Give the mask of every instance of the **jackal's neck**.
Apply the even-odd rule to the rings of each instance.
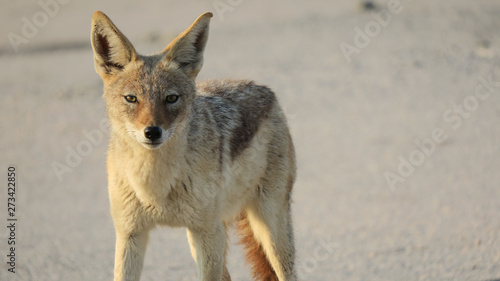
[[[110,148],[108,161],[112,161],[112,165],[118,169],[118,172],[135,192],[141,202],[152,205],[158,205],[160,201],[164,199],[169,195],[171,188],[175,187],[184,175],[186,162],[185,156],[186,146],[186,138],[184,130],[178,130],[160,147],[154,150],[148,149],[129,137],[125,137],[112,134],[110,140]]]
[[[111,132],[109,155],[116,162],[122,162],[118,165],[129,172],[141,174],[144,177],[158,177],[160,174],[174,176],[179,173],[177,170],[182,169],[182,165],[185,161],[185,154],[187,146],[186,141],[186,133],[182,125],[178,127],[174,133],[163,145],[156,149],[148,149],[132,138],[128,135],[124,135],[119,132]]]

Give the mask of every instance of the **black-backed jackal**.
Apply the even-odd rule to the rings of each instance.
[[[247,253],[247,259],[252,264],[255,278],[259,280],[296,280],[293,229],[290,209],[291,193],[296,173],[294,149],[285,117],[273,92],[267,87],[257,85],[250,81],[214,80],[196,84],[195,79],[202,66],[211,13],[203,14],[160,53],[149,56],[139,55],[130,42],[102,11],[93,14],[91,36],[96,71],[103,78],[106,106],[111,125],[110,143],[107,162],[111,211],[116,231],[115,280],[140,280],[149,231],[157,225],[176,227],[186,227],[192,255],[198,266],[199,280],[230,280],[225,259],[227,238],[226,229],[235,220]]]

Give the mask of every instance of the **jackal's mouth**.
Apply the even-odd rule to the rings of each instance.
[[[158,141],[154,142],[141,142],[141,144],[145,147],[149,149],[156,149],[160,147],[164,142]]]
[[[166,130],[161,130],[163,129],[157,130],[160,132],[155,132],[150,129],[146,132],[138,131],[133,127],[127,130],[135,140],[139,143],[145,148],[150,150],[154,150],[159,148],[170,139],[174,131],[175,127],[172,127]]]

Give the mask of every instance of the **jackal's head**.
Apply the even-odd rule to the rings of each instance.
[[[207,41],[209,24],[212,13],[206,13],[202,15],[186,30],[177,37],[160,53],[149,56],[143,56],[138,54],[131,43],[118,29],[106,15],[98,11],[93,14],[92,23],[91,40],[94,53],[95,67],[98,74],[102,77],[104,84],[104,94],[108,114],[114,132],[123,132],[148,149],[154,149],[159,147],[172,136],[176,128],[184,125],[189,115],[196,92],[195,79],[203,64],[203,53]]]

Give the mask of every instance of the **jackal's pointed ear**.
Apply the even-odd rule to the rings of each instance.
[[[203,54],[208,38],[210,20],[214,14],[207,12],[198,17],[192,25],[173,40],[163,51],[166,56],[165,60],[168,66],[178,68],[186,74],[190,78],[194,80],[201,69],[203,64]]]
[[[136,51],[130,42],[118,29],[106,15],[100,11],[96,11],[93,15],[92,22],[91,37],[91,41],[94,53],[95,68],[98,74],[100,74],[103,79],[110,76],[118,73],[123,70],[126,65],[132,61],[138,58]]]

